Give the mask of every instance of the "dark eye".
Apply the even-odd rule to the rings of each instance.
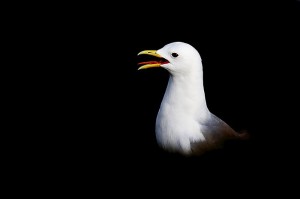
[[[175,53],[170,54],[173,56],[171,57],[178,57],[178,55],[179,54]]]

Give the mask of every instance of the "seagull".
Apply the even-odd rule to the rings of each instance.
[[[243,139],[248,138],[249,133],[245,132],[241,133],[236,131],[221,119],[209,111],[206,101],[203,83],[203,69],[201,56],[194,47],[187,43],[177,41],[170,43],[158,50],[144,50],[138,53],[138,55],[151,55],[154,61],[146,61],[137,63],[140,67],[137,70],[159,67],[167,70],[169,74],[169,80],[156,118],[155,131],[156,139],[159,146],[168,152],[172,152],[186,156],[190,156],[201,155],[208,151],[221,148],[223,147],[226,141],[234,139]]]

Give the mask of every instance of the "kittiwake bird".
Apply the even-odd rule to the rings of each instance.
[[[238,139],[244,139],[250,137],[247,132],[240,133],[236,131],[221,119],[209,111],[206,101],[203,83],[203,69],[201,57],[197,50],[189,44],[182,42],[174,42],[166,45],[158,50],[144,50],[138,53],[138,55],[148,55],[156,57],[157,61],[146,61],[138,63],[139,67],[138,70],[159,67],[166,69],[169,73],[169,81],[156,118],[155,133],[158,145],[169,152],[173,152],[187,156],[201,155],[205,152],[217,149],[222,148],[227,140]]]

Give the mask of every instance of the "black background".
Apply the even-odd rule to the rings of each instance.
[[[102,187],[101,183],[115,187],[128,185],[134,188],[140,186],[154,191],[169,184],[174,185],[173,193],[177,186],[185,186],[200,192],[214,194],[206,188],[227,188],[229,195],[237,190],[241,190],[248,194],[266,189],[265,183],[279,185],[283,182],[278,178],[294,176],[297,145],[295,121],[289,113],[296,109],[295,103],[296,81],[297,55],[299,2],[281,3],[275,2],[269,3],[218,1],[202,1],[197,3],[173,2],[162,5],[158,2],[147,2],[140,4],[117,3],[113,6],[97,4],[92,5],[73,4],[57,6],[54,13],[42,20],[42,27],[37,34],[41,38],[39,46],[47,46],[47,51],[42,51],[40,66],[45,66],[39,76],[40,82],[46,82],[40,89],[39,84],[33,83],[42,94],[39,98],[39,130],[38,143],[43,150],[33,149],[41,160],[37,167],[41,168],[59,183],[63,184],[86,185],[92,189]],[[243,143],[232,143],[220,151],[209,153],[197,158],[186,158],[164,152],[157,146],[154,131],[156,115],[165,90],[168,79],[167,71],[157,68],[137,71],[137,53],[146,49],[159,49],[169,42],[182,41],[193,45],[199,52],[203,60],[204,82],[207,103],[210,110],[237,130],[249,130],[252,139]]]

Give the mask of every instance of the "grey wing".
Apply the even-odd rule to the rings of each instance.
[[[227,140],[240,138],[240,134],[238,133],[222,120],[213,114],[212,113],[211,118],[206,124],[202,124],[203,130],[203,134],[205,138],[205,141],[196,142],[192,143],[192,147],[193,153],[197,154],[201,154],[206,151],[214,149],[222,148],[225,141]]]

